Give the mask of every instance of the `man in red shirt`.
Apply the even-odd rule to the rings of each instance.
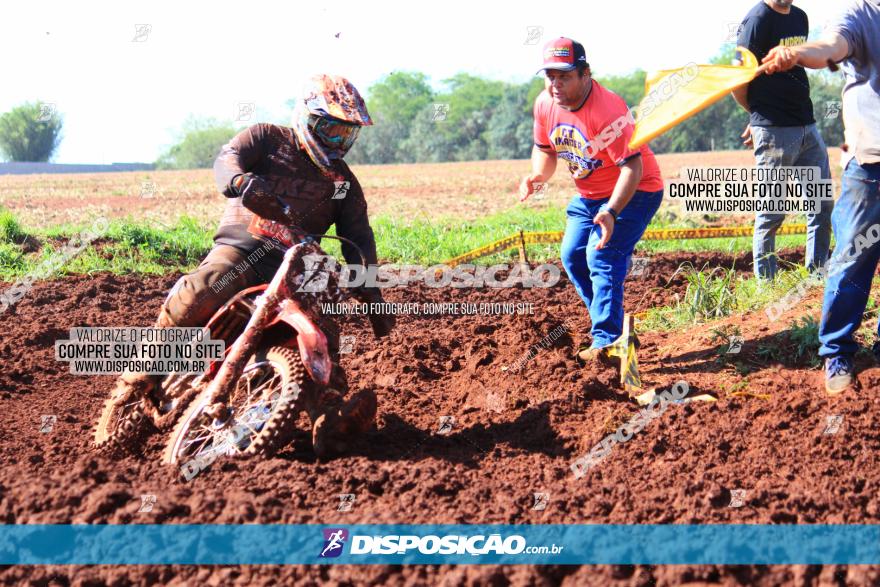
[[[582,45],[568,38],[560,38],[545,44],[543,70],[547,78],[546,89],[537,97],[534,108],[534,146],[532,154],[532,173],[523,179],[520,188],[520,201],[524,200],[535,191],[536,184],[547,182],[555,171],[558,158],[566,161],[577,190],[567,209],[567,224],[561,250],[562,262],[578,293],[586,305],[592,321],[590,348],[580,348],[578,355],[584,361],[613,365],[606,348],[622,335],[624,280],[631,264],[633,250],[662,202],[663,182],[657,161],[647,144],[633,151],[628,146],[634,128],[627,106],[621,98],[594,80]]]

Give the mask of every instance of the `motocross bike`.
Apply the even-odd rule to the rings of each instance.
[[[192,463],[203,466],[220,456],[273,455],[293,439],[300,410],[341,403],[341,394],[335,390],[348,388],[341,366],[332,360],[325,332],[318,325],[321,321],[320,303],[339,303],[348,297],[339,286],[338,264],[319,247],[309,234],[280,240],[288,249],[271,282],[240,291],[214,314],[207,324],[212,339],[225,341],[224,360],[212,362],[204,374],[171,374],[163,378],[158,393],[112,398],[107,402],[96,432],[96,444],[132,450],[152,427],[164,430],[176,421],[165,451],[164,462],[178,465]],[[362,390],[338,410],[319,415],[313,424],[312,439],[316,454],[331,452],[325,432],[353,435],[365,431],[375,418],[376,400],[372,391]],[[304,256],[322,260],[305,270]],[[345,421],[351,429],[333,428],[337,421]],[[321,281],[320,287],[303,287],[311,280]],[[359,251],[356,244],[340,237],[328,237],[346,241]]]

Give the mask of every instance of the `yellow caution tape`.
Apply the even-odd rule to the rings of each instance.
[[[445,264],[452,267],[469,262],[478,258],[505,251],[523,244],[551,244],[560,243],[564,235],[564,231],[552,231],[548,232],[525,232],[507,237],[450,259]],[[753,226],[732,227],[693,228],[685,229],[652,229],[645,232],[641,240],[649,240],[658,241],[753,236]],[[776,235],[787,235],[806,234],[807,225],[783,225],[777,229]]]
[[[736,237],[753,236],[753,226],[740,226],[738,227],[714,227],[708,228],[674,229],[647,230],[641,240],[675,240],[709,238]],[[783,235],[806,234],[807,230],[806,225],[783,225],[777,230],[776,235]]]

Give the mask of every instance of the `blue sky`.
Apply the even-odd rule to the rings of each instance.
[[[436,84],[459,71],[510,81],[526,81],[538,67],[542,42],[564,34],[583,42],[595,76],[682,66],[690,61],[705,62],[724,45],[730,25],[738,23],[757,0],[698,1],[694,0],[633,0],[629,2],[421,2],[417,3],[333,1],[333,11],[310,2],[211,2],[63,2],[17,3],[4,5],[4,33],[0,36],[4,81],[0,88],[0,113],[27,99],[54,104],[65,120],[63,140],[54,160],[64,163],[103,163],[153,160],[174,140],[175,132],[189,114],[236,121],[242,104],[253,104],[255,112],[238,126],[259,120],[285,122],[289,114],[284,102],[297,94],[303,79],[319,70],[344,75],[362,89],[391,71],[422,71]],[[821,27],[843,3],[824,0],[795,1],[810,16],[812,29]],[[528,45],[529,27],[541,27],[541,40]]]

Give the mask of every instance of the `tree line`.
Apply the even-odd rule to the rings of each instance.
[[[384,77],[367,89],[367,105],[376,125],[362,130],[359,139],[346,159],[351,162],[367,164],[435,162],[492,159],[523,159],[529,157],[533,143],[532,130],[532,109],[535,98],[544,88],[543,76],[520,85],[490,80],[463,73],[444,81],[444,90],[434,92],[423,73],[395,72]],[[741,135],[748,122],[748,114],[728,96],[650,142],[651,148],[659,153],[742,149]],[[828,146],[838,146],[843,143],[843,128],[840,107],[843,79],[825,72],[809,72],[814,113],[818,128]],[[644,95],[646,72],[639,70],[626,75],[604,76],[594,70],[594,78],[607,88],[620,95],[630,107],[636,106]],[[713,59],[711,63],[730,63],[734,53],[732,49]]]
[[[392,72],[365,89],[366,101],[375,125],[363,129],[346,160],[355,164],[410,163],[529,158],[532,146],[533,103],[545,84],[542,76],[520,84],[487,79],[463,72],[443,81],[440,89],[433,88],[426,74],[418,72]],[[740,136],[748,121],[748,115],[729,96],[651,141],[652,150],[659,153],[742,149]],[[62,119],[53,109],[38,103],[25,103],[0,116],[0,154],[11,161],[49,161],[61,140]],[[240,130],[231,123],[212,119],[189,117],[177,134],[174,144],[164,151],[156,162],[158,168],[180,169],[210,167],[220,148]],[[843,130],[840,104],[843,80],[841,75],[810,71],[811,93],[818,129],[829,147],[843,144]],[[594,69],[594,78],[622,97],[630,107],[637,106],[644,94],[645,72],[640,70],[624,75],[606,76]],[[730,63],[734,49],[728,49],[717,56],[711,63]]]

